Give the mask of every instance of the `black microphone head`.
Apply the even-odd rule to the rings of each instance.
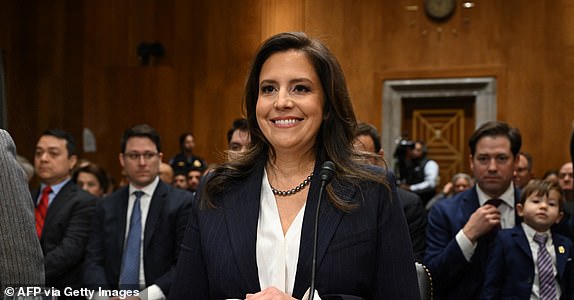
[[[335,173],[335,164],[331,161],[326,161],[322,164],[320,172],[320,180],[326,183],[330,182],[333,177]]]

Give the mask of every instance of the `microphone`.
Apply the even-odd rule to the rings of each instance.
[[[331,181],[335,173],[335,164],[331,161],[326,161],[322,164],[319,176],[320,176],[321,184],[319,192],[319,197],[315,214],[314,233],[313,253],[312,262],[311,282],[308,300],[313,300],[315,291],[316,263],[317,254],[318,234],[318,223],[319,213],[321,202],[326,185]]]

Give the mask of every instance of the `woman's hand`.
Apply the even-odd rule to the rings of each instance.
[[[287,299],[289,300],[296,299],[274,287],[269,287],[257,293],[253,294],[247,294],[246,297],[247,300],[283,300]]]

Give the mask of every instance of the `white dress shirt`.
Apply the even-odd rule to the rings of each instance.
[[[412,192],[430,188],[435,188],[438,182],[439,176],[439,166],[436,161],[432,160],[427,160],[424,166],[424,179],[422,182],[410,185],[409,188]]]
[[[302,207],[284,236],[278,209],[276,203],[275,197],[271,189],[265,169],[264,171],[261,192],[260,207],[257,230],[256,255],[260,285],[262,290],[269,287],[274,287],[292,296],[294,287],[299,253],[301,235],[303,220],[306,204]],[[314,294],[316,300],[321,300],[316,290]],[[303,299],[307,299],[309,290],[308,289]]]

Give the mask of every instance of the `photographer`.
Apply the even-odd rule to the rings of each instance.
[[[398,175],[399,185],[405,189],[417,193],[421,198],[425,204],[436,194],[436,186],[438,181],[439,171],[439,167],[436,161],[428,159],[426,146],[423,141],[411,141],[403,139],[399,141],[394,155],[397,160],[397,166],[395,169]]]

